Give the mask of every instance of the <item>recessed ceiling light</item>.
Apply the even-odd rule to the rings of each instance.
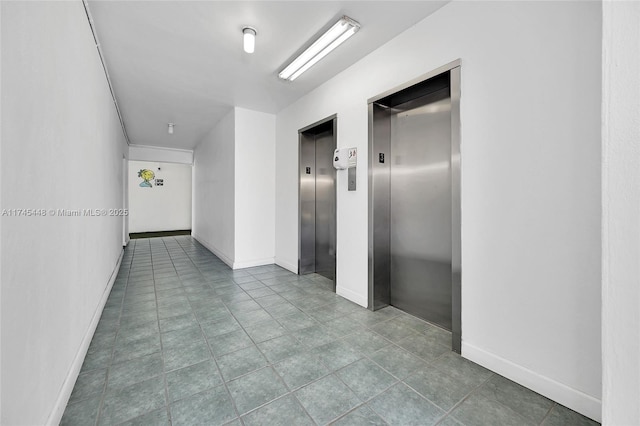
[[[253,53],[255,50],[255,38],[257,33],[255,29],[247,26],[243,28],[243,43],[244,51],[248,53]]]
[[[288,65],[284,70],[279,73],[280,78],[286,80],[293,81],[304,72],[349,38],[360,29],[360,24],[347,16],[344,16],[301,54]]]

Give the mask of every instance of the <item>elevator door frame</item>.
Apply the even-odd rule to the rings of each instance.
[[[298,130],[298,151],[299,155],[298,164],[299,168],[298,173],[298,274],[301,274],[301,262],[303,258],[303,237],[302,232],[303,224],[302,216],[303,210],[302,206],[303,198],[301,192],[301,183],[302,151],[302,145],[304,134],[312,130],[317,127],[330,122],[332,123],[333,141],[336,149],[337,147],[337,113],[302,128]],[[334,233],[333,237],[335,257],[334,268],[333,291],[336,292],[337,274],[337,175],[334,184],[334,204],[335,208],[334,221]]]
[[[378,241],[387,237],[390,214],[389,206],[385,205],[385,201],[375,197],[377,186],[384,185],[386,181],[374,173],[374,166],[380,159],[376,151],[374,141],[377,132],[379,137],[386,137],[378,133],[390,131],[389,129],[382,129],[374,127],[374,116],[381,113],[375,102],[444,73],[450,72],[451,116],[451,191],[452,214],[451,218],[452,256],[452,350],[460,354],[462,333],[461,326],[461,157],[460,153],[461,137],[460,125],[461,71],[461,60],[459,59],[385,92],[368,100],[369,123],[368,178],[368,309],[375,310],[387,306],[390,300],[390,283],[385,275],[389,273],[389,268],[375,259],[382,259],[389,256],[389,245],[381,247]]]

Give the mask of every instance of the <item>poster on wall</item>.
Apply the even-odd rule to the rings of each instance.
[[[152,171],[148,169],[141,169],[138,173],[138,177],[144,180],[139,184],[139,186],[144,188],[145,187],[152,188],[153,186],[151,182],[151,180],[155,178],[155,173]]]

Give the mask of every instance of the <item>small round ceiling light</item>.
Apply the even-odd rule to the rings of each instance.
[[[255,50],[255,38],[257,33],[255,29],[248,26],[243,28],[243,43],[244,51],[248,53],[253,53]]]

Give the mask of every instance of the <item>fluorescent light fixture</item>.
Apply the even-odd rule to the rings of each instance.
[[[257,33],[255,29],[251,27],[243,27],[243,43],[244,51],[248,53],[253,53],[255,50],[255,38]]]
[[[174,132],[174,125],[175,127],[174,123],[168,123],[168,134],[173,134]]]
[[[344,16],[308,48],[288,65],[284,70],[278,74],[281,79],[292,81],[294,80],[354,34],[360,29],[360,24],[347,16]]]

